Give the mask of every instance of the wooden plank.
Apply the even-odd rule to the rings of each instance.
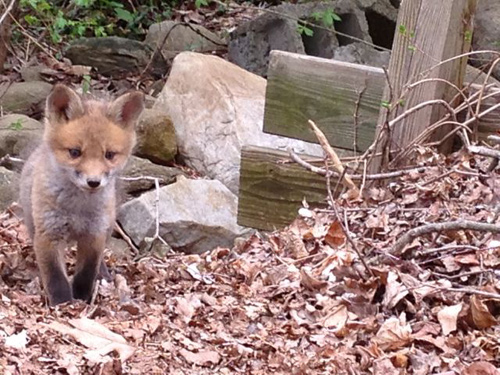
[[[395,125],[390,134],[390,140],[386,136],[385,121],[393,119],[414,106],[432,99],[442,99],[448,102],[456,95],[456,91],[449,85],[438,81],[434,81],[419,85],[410,91],[406,90],[406,84],[416,82],[424,78],[437,78],[446,80],[462,88],[467,58],[455,59],[430,70],[439,63],[468,51],[470,47],[472,28],[472,18],[478,0],[408,0],[402,2],[399,12],[395,39],[389,67],[389,79],[391,87],[387,86],[384,92],[384,100],[391,102],[391,110],[389,115],[385,109],[381,110],[379,122],[380,129],[385,135],[379,145],[378,151],[397,150],[403,149],[429,126],[441,118],[447,113],[443,106],[427,106],[407,117]],[[375,172],[388,163],[388,159],[374,158],[370,171]],[[440,139],[450,130],[444,127],[434,134],[435,139]]]
[[[269,64],[264,121],[264,131],[270,133],[316,142],[316,138],[309,128],[307,121],[312,119],[325,134],[333,147],[353,150],[356,143],[356,151],[363,151],[373,142],[382,96],[382,88],[385,83],[382,69],[280,51],[272,51]],[[357,127],[355,125],[354,116],[358,100],[359,104]]]
[[[270,149],[252,146],[247,146],[242,149],[241,159],[239,201],[238,208],[238,224],[263,230],[274,230],[290,224],[297,216],[297,211],[302,205],[303,198],[313,207],[325,206],[327,194],[326,187],[326,181],[324,177],[309,171],[296,164],[281,162],[289,159],[287,153]],[[336,184],[337,180],[332,178],[332,187]],[[307,156],[302,155],[306,160]]]

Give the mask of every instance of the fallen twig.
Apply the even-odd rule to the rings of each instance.
[[[411,169],[407,169],[391,172],[376,174],[353,174],[348,176],[353,180],[358,180],[363,181],[363,179],[370,180],[380,180],[394,178],[413,173],[422,172],[432,167],[416,167]],[[315,173],[325,176],[328,174],[325,168],[317,167],[305,161],[299,156],[290,148],[288,150],[290,156],[293,161],[307,169]],[[340,173],[336,171],[329,171],[333,174],[337,177],[340,176]]]
[[[333,168],[341,175],[345,173],[345,170],[338,156],[329,143],[323,132],[322,132],[312,120],[309,120],[308,122],[315,134],[327,157],[331,160]],[[356,185],[354,184],[349,175],[345,174],[343,177],[342,181],[346,187],[348,187],[355,195],[359,195],[359,191]]]
[[[405,246],[419,236],[426,235],[431,233],[452,230],[456,231],[459,230],[472,230],[485,232],[500,233],[500,226],[496,224],[483,223],[467,220],[459,220],[455,221],[427,224],[410,230],[399,239],[396,242],[391,252],[393,255],[400,255]]]
[[[498,160],[499,158],[500,160],[500,151],[490,148],[482,146],[478,146],[472,145],[467,148],[468,152],[475,154],[494,158]]]
[[[172,250],[170,246],[160,235],[159,231],[160,227],[159,220],[159,211],[160,191],[159,178],[148,176],[139,176],[137,177],[121,177],[122,180],[127,181],[148,180],[154,181],[156,194],[155,199],[155,214],[156,218],[155,223],[156,227],[154,236],[150,240],[152,244],[156,240],[158,240],[169,249]]]
[[[114,226],[114,230],[118,233],[129,246],[133,251],[134,255],[136,255],[139,253],[139,249],[137,247],[133,242],[130,237],[131,236],[128,236],[118,223],[119,222],[115,222]]]
[[[2,24],[5,19],[10,13],[14,6],[16,0],[12,0],[8,6],[7,7],[5,11],[0,17],[0,25]],[[3,4],[3,1],[2,2]]]

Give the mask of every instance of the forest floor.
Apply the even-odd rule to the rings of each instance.
[[[107,252],[107,262],[114,275],[114,283],[100,282],[93,304],[78,303],[49,308],[41,290],[33,252],[15,205],[0,217],[0,374],[385,374],[493,374],[500,365],[500,241],[484,228],[460,229],[460,223],[468,221],[498,224],[499,175],[487,172],[484,160],[459,152],[448,158],[421,149],[419,165],[425,167],[424,172],[409,171],[386,187],[365,189],[362,199],[337,201],[335,209],[301,209],[298,219],[285,229],[273,233],[255,235],[231,249],[219,248],[201,255],[176,255],[161,260],[151,256],[136,260]],[[428,233],[412,236],[410,230],[426,224],[453,223],[444,230],[431,229]],[[68,257],[70,270],[73,257]]]

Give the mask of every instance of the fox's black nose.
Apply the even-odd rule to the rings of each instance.
[[[96,188],[100,186],[100,180],[96,180],[88,179],[87,182],[88,186],[92,188]]]

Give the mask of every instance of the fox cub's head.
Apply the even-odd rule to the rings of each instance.
[[[134,92],[123,95],[112,102],[84,101],[79,95],[69,88],[63,85],[56,85],[47,99],[46,108],[46,119],[44,140],[51,150],[57,164],[65,171],[72,182],[80,188],[89,191],[96,191],[105,186],[113,175],[122,169],[131,153],[135,142],[135,127],[137,120],[144,108],[144,95],[139,92]]]

